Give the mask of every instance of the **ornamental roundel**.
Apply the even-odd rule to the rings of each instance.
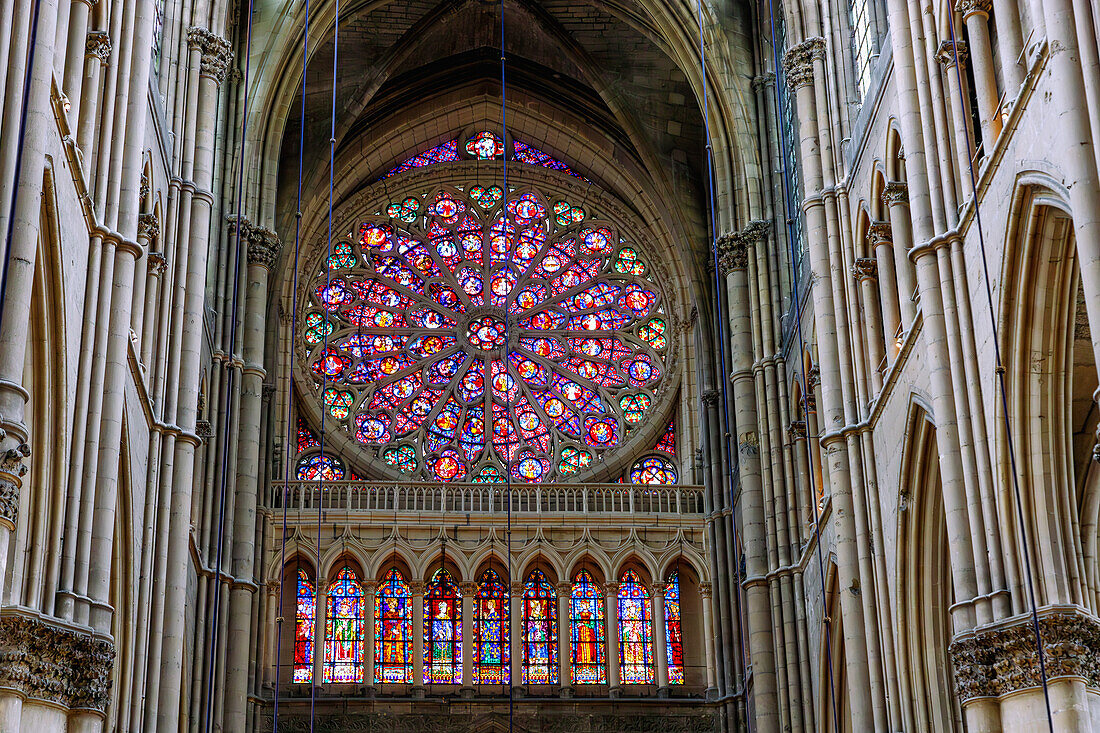
[[[493,185],[437,186],[424,194],[399,197],[381,214],[365,219],[350,237],[336,242],[309,288],[300,334],[309,353],[307,365],[330,430],[334,424],[364,446],[374,446],[387,472],[430,481],[569,481],[589,474],[655,414],[658,391],[668,374],[672,331],[665,298],[642,249],[613,224],[587,212],[583,203],[546,195],[529,187],[504,191]]]

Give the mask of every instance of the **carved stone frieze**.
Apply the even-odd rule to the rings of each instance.
[[[110,56],[112,49],[112,44],[109,35],[103,31],[92,31],[87,34],[86,41],[86,56],[97,58],[102,62],[106,63]]]
[[[825,43],[822,37],[813,37],[788,49],[783,60],[783,67],[788,87],[793,91],[800,87],[812,85],[813,81],[813,62],[824,56]]]
[[[1022,689],[1041,686],[1041,682],[1034,628],[1029,617],[1012,624],[977,630],[953,641],[949,648],[955,672],[955,686],[960,701],[981,697],[999,697]],[[1100,620],[1074,610],[1060,610],[1040,616],[1039,627],[1043,643],[1045,668],[1048,679],[1071,676],[1084,678],[1089,687],[1100,687]]]
[[[230,42],[206,29],[194,26],[188,29],[188,41],[190,45],[196,47],[201,52],[200,69],[200,75],[209,77],[220,85],[226,75],[232,56]]]
[[[115,655],[115,647],[110,641],[73,630],[58,627],[37,618],[12,615],[0,617],[0,687],[15,689],[30,698],[48,701],[70,709],[87,709],[105,711],[109,700],[111,681],[109,676]]]
[[[957,60],[965,64],[968,54],[966,43],[960,40],[956,41],[946,40],[941,43],[935,56],[936,60],[946,69],[953,67]]]

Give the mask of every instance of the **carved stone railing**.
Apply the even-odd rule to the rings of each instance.
[[[358,481],[292,481],[271,483],[267,506],[281,510],[285,502],[290,511],[315,511],[320,508],[326,511],[473,513],[501,513],[510,510],[515,514],[578,513],[610,514],[615,513],[704,514],[703,488],[699,486],[604,484],[579,484],[513,485],[510,490],[502,484],[447,483],[401,483]]]

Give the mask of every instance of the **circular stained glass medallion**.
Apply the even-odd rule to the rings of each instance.
[[[305,371],[326,387],[324,406],[359,443],[381,447],[381,463],[389,469],[435,481],[547,481],[573,478],[589,470],[601,454],[619,448],[629,432],[648,422],[652,397],[667,373],[664,299],[636,242],[626,242],[617,227],[567,202],[550,203],[540,193],[473,186],[463,191],[446,187],[425,196],[409,196],[389,208],[388,214],[363,222],[345,254],[352,267],[322,271],[308,289],[304,346],[310,351]]]

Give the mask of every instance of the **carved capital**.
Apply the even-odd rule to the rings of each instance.
[[[873,247],[883,244],[888,244],[892,243],[892,230],[890,224],[886,222],[876,222],[869,227],[867,235],[869,244]]]
[[[718,402],[719,392],[715,388],[710,390],[707,390],[702,393],[702,399],[705,405],[709,406],[716,406]]]
[[[426,583],[422,581],[413,581],[409,583],[410,593],[415,596],[424,594],[426,589]]]
[[[775,72],[766,72],[765,74],[759,75],[753,78],[751,83],[751,87],[754,92],[760,92],[762,89],[765,90],[775,85]]]
[[[521,598],[523,597],[525,590],[524,584],[518,581],[514,581],[509,586],[510,590],[510,594],[512,597]]]
[[[6,473],[0,473],[0,519],[5,519],[14,524],[18,521],[18,513],[20,484],[17,478]]]
[[[619,582],[607,582],[602,585],[603,592],[607,595],[612,595],[617,596],[619,586]]]
[[[25,458],[29,457],[31,453],[30,446],[26,443],[21,443],[1,453],[0,454],[0,473],[6,473],[16,477],[20,477],[26,474],[27,468],[23,462]]]
[[[820,367],[813,363],[807,373],[806,379],[810,390],[814,390],[820,383]]]
[[[735,233],[727,233],[718,237],[715,243],[715,247],[721,268],[724,274],[728,274],[734,271],[746,269],[748,264],[748,255],[745,242]]]
[[[903,182],[890,182],[884,188],[881,195],[882,202],[887,206],[897,203],[908,203],[908,193],[907,184]]]
[[[792,440],[806,439],[808,433],[806,420],[798,420],[791,422],[788,428],[788,434]]]
[[[856,280],[873,279],[877,277],[877,263],[874,258],[866,257],[855,259],[852,268],[852,275]]]
[[[274,231],[260,227],[253,227],[249,233],[247,249],[247,259],[249,264],[253,264],[270,269],[278,257],[280,245],[279,239]]]
[[[201,52],[200,69],[200,76],[210,77],[219,86],[224,79],[232,58],[230,42],[206,29],[194,26],[188,29],[188,41],[191,46],[196,48]]]
[[[824,57],[825,41],[820,37],[813,37],[788,49],[783,60],[783,67],[788,87],[793,91],[803,86],[813,85],[813,61]]]
[[[209,420],[201,419],[196,421],[196,435],[205,442],[209,441],[214,435],[211,422]]]
[[[663,597],[664,594],[667,589],[668,584],[664,582],[654,582],[652,585],[652,591],[655,595],[659,594]]]
[[[101,62],[106,63],[111,55],[112,45],[109,35],[103,31],[92,31],[87,34],[86,41],[86,56],[91,57],[98,58]]]
[[[974,14],[979,13],[988,16],[992,8],[992,4],[991,0],[958,0],[955,6],[955,10],[961,14],[965,19]]]
[[[946,69],[953,67],[957,60],[965,64],[968,54],[966,44],[962,40],[954,42],[948,40],[941,43],[935,56],[936,60]]]
[[[559,582],[555,587],[557,593],[559,597],[567,597],[571,596],[572,592],[572,587],[571,583],[567,582]]]
[[[57,627],[36,618],[12,615],[0,617],[0,687],[17,689],[29,698],[48,701],[70,709],[89,709],[104,712],[108,703],[111,684],[109,675],[115,655],[115,647],[110,641],[72,630]]]
[[[705,600],[710,600],[712,593],[712,584],[708,582],[701,582],[698,587],[701,598]]]
[[[378,581],[368,580],[361,583],[364,594],[368,596],[375,595],[380,584]]]
[[[144,172],[141,175],[139,183],[139,198],[143,200],[148,197],[150,190],[148,175]]]
[[[137,234],[139,238],[144,238],[147,240],[151,240],[159,236],[160,230],[159,222],[154,214],[148,213],[139,215],[138,220],[138,227]]]
[[[473,582],[465,581],[459,583],[459,590],[462,595],[471,597],[475,596],[478,590],[477,583]]]
[[[999,697],[1025,688],[1041,686],[1041,681],[1034,628],[1029,618],[1016,618],[1008,625],[997,625],[976,630],[954,640],[949,648],[955,672],[955,684],[958,697],[962,701],[977,697]],[[1094,687],[1100,685],[1100,620],[1074,610],[1057,610],[1040,616],[1039,624],[1043,645],[1047,678],[1052,679],[1063,677],[1083,677],[1087,686]]]

